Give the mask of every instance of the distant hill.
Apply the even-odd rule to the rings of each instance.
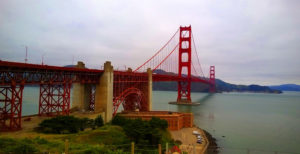
[[[276,85],[270,86],[268,87],[275,90],[288,91],[300,91],[300,85],[292,84],[284,84],[282,85]]]
[[[76,65],[64,65],[66,66],[62,66],[65,67],[76,67]]]
[[[216,87],[219,92],[237,92],[254,92],[271,93],[282,93],[282,91],[280,90],[272,89],[267,86],[262,86],[253,84],[251,85],[238,85],[227,83],[219,79],[216,79]]]
[[[276,90],[272,89],[267,86],[253,85],[237,85],[228,83],[223,81],[219,79],[216,79],[216,86],[217,92],[251,92],[270,93],[281,93],[281,90]],[[172,91],[177,91],[177,82],[153,82],[153,90]],[[208,92],[209,90],[209,86],[205,84],[197,82],[194,82],[191,87],[191,91],[194,92]],[[153,72],[157,74],[171,74],[162,70],[157,70]]]

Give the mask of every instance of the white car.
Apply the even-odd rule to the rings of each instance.
[[[202,139],[201,135],[197,135],[197,139]]]
[[[197,131],[193,131],[193,134],[195,135],[199,135],[201,134]]]

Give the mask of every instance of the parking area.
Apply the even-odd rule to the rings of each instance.
[[[189,153],[193,153],[193,145],[195,145],[195,149],[197,154],[205,152],[204,151],[204,150],[208,143],[204,133],[201,129],[194,127],[191,128],[184,128],[180,130],[176,131],[171,131],[172,136],[174,139],[175,140],[179,140],[183,143],[182,144],[180,148],[181,149]],[[199,132],[200,136],[202,137],[202,141],[201,144],[197,143],[197,136],[192,133],[196,131]]]

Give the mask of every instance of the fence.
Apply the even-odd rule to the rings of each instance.
[[[205,152],[208,154],[300,154],[297,150],[297,152],[289,151],[271,150],[257,149],[245,148],[241,148],[223,147],[208,147],[207,151]]]
[[[161,144],[155,145],[146,145],[140,144],[136,145],[133,141],[131,144],[115,145],[105,145],[105,147],[107,147],[112,150],[115,151],[122,149],[125,152],[123,153],[138,154],[170,154],[175,151],[180,151],[180,149],[178,148],[173,148],[178,146],[175,146],[177,145],[166,143],[166,144],[162,146]],[[70,149],[70,144],[68,138],[65,142],[64,153],[67,154],[69,153]]]
[[[234,148],[224,147],[208,147],[208,148],[205,153],[198,147],[194,145],[182,145],[178,146],[174,144],[171,144],[167,143],[163,145],[160,144],[156,145],[148,145],[140,144],[136,145],[133,141],[131,144],[115,145],[106,145],[104,146],[108,147],[113,150],[118,150],[123,149],[124,153],[137,154],[171,154],[174,152],[178,152],[182,154],[197,154],[201,153],[210,154],[300,154],[300,153],[294,152],[272,151],[268,150],[252,149]],[[69,142],[67,139],[65,142],[65,149],[64,153],[67,154],[69,153]]]

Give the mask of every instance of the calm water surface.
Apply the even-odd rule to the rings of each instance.
[[[176,100],[177,96],[177,92],[153,91],[153,110],[165,110],[185,112],[193,112],[195,124],[211,133],[217,140],[219,146],[224,147],[223,153],[247,153],[246,149],[250,149],[250,153],[274,153],[274,151],[300,153],[300,92],[286,92],[282,94],[266,94],[244,93],[226,93],[210,95],[203,93],[192,93],[192,100],[195,102],[199,102],[202,104],[198,106],[185,106],[169,105],[168,102]],[[23,115],[35,114],[38,113],[38,104],[39,88],[35,87],[25,87],[23,103]]]
[[[198,106],[184,106],[168,105],[166,102],[174,101],[177,97],[177,92],[173,92],[153,91],[153,109],[158,110],[165,110],[185,112],[194,112],[194,123],[198,126],[210,132],[217,140],[219,146],[224,147],[223,153],[238,153],[247,152],[244,150],[249,149],[251,153],[275,153],[266,151],[292,152],[299,153],[300,151],[300,92],[286,92],[282,94],[268,94],[246,93],[226,93],[210,95],[203,93],[192,93],[192,100],[195,102],[199,102],[202,104]]]

